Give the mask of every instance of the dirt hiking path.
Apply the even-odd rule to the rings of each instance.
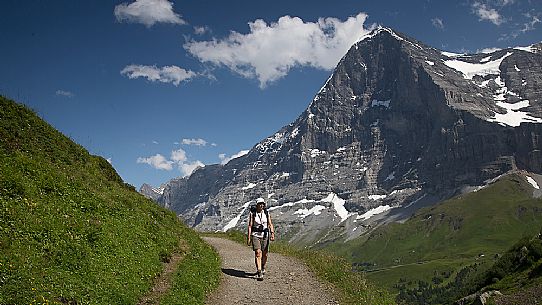
[[[189,249],[188,245],[184,240],[180,240],[178,250],[174,251],[171,257],[167,262],[163,263],[164,268],[162,272],[154,281],[152,289],[143,296],[137,304],[140,305],[149,305],[160,304],[160,299],[168,292],[171,287],[171,283],[173,274],[177,269],[179,264],[185,256]]]
[[[207,300],[207,305],[245,304],[249,305],[304,304],[325,305],[338,304],[337,300],[329,286],[318,281],[305,265],[296,259],[272,253],[272,243],[266,266],[267,271],[263,281],[257,281],[255,275],[254,253],[251,248],[226,239],[211,237],[204,237],[204,240],[214,247],[221,256],[223,277],[220,286]]]

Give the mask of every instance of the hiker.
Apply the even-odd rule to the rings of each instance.
[[[262,280],[265,273],[265,267],[267,260],[267,256],[269,248],[269,241],[275,241],[275,233],[271,218],[265,206],[265,202],[263,198],[258,198],[256,201],[256,207],[251,209],[249,214],[248,227],[247,244],[252,245],[255,255],[255,263],[257,271],[257,279]]]

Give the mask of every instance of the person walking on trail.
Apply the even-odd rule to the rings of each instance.
[[[258,198],[256,201],[256,208],[251,210],[249,214],[248,227],[247,244],[252,246],[252,248],[255,254],[255,263],[257,271],[257,279],[261,281],[265,272],[265,268],[269,247],[269,242],[275,240],[275,233],[271,218],[265,206],[265,202],[263,198]]]

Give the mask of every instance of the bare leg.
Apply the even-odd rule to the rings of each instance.
[[[262,256],[261,265],[262,269],[265,269],[265,266],[267,261],[267,257],[268,251],[262,251]]]
[[[258,248],[255,252],[255,261],[256,267],[258,271],[261,271],[262,261],[262,251],[259,249]]]

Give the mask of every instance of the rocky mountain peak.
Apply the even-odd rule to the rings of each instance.
[[[139,193],[143,194],[146,197],[153,200],[157,201],[163,193],[164,191],[164,187],[162,186],[158,188],[155,188],[148,184],[144,183],[140,188]]]
[[[305,243],[326,242],[318,236],[351,238],[382,222],[404,219],[419,207],[448,198],[454,194],[481,186],[487,181],[511,170],[522,169],[538,173],[542,171],[541,135],[542,125],[541,92],[537,89],[542,80],[542,58],[539,54],[519,49],[505,49],[486,54],[456,54],[440,51],[390,29],[381,27],[364,36],[350,48],[306,109],[296,120],[260,142],[246,155],[223,165],[207,166],[194,172],[190,177],[170,182],[158,202],[175,210],[190,224],[201,230],[224,230],[244,226],[249,204],[258,197],[266,197],[277,227],[293,239]]]

